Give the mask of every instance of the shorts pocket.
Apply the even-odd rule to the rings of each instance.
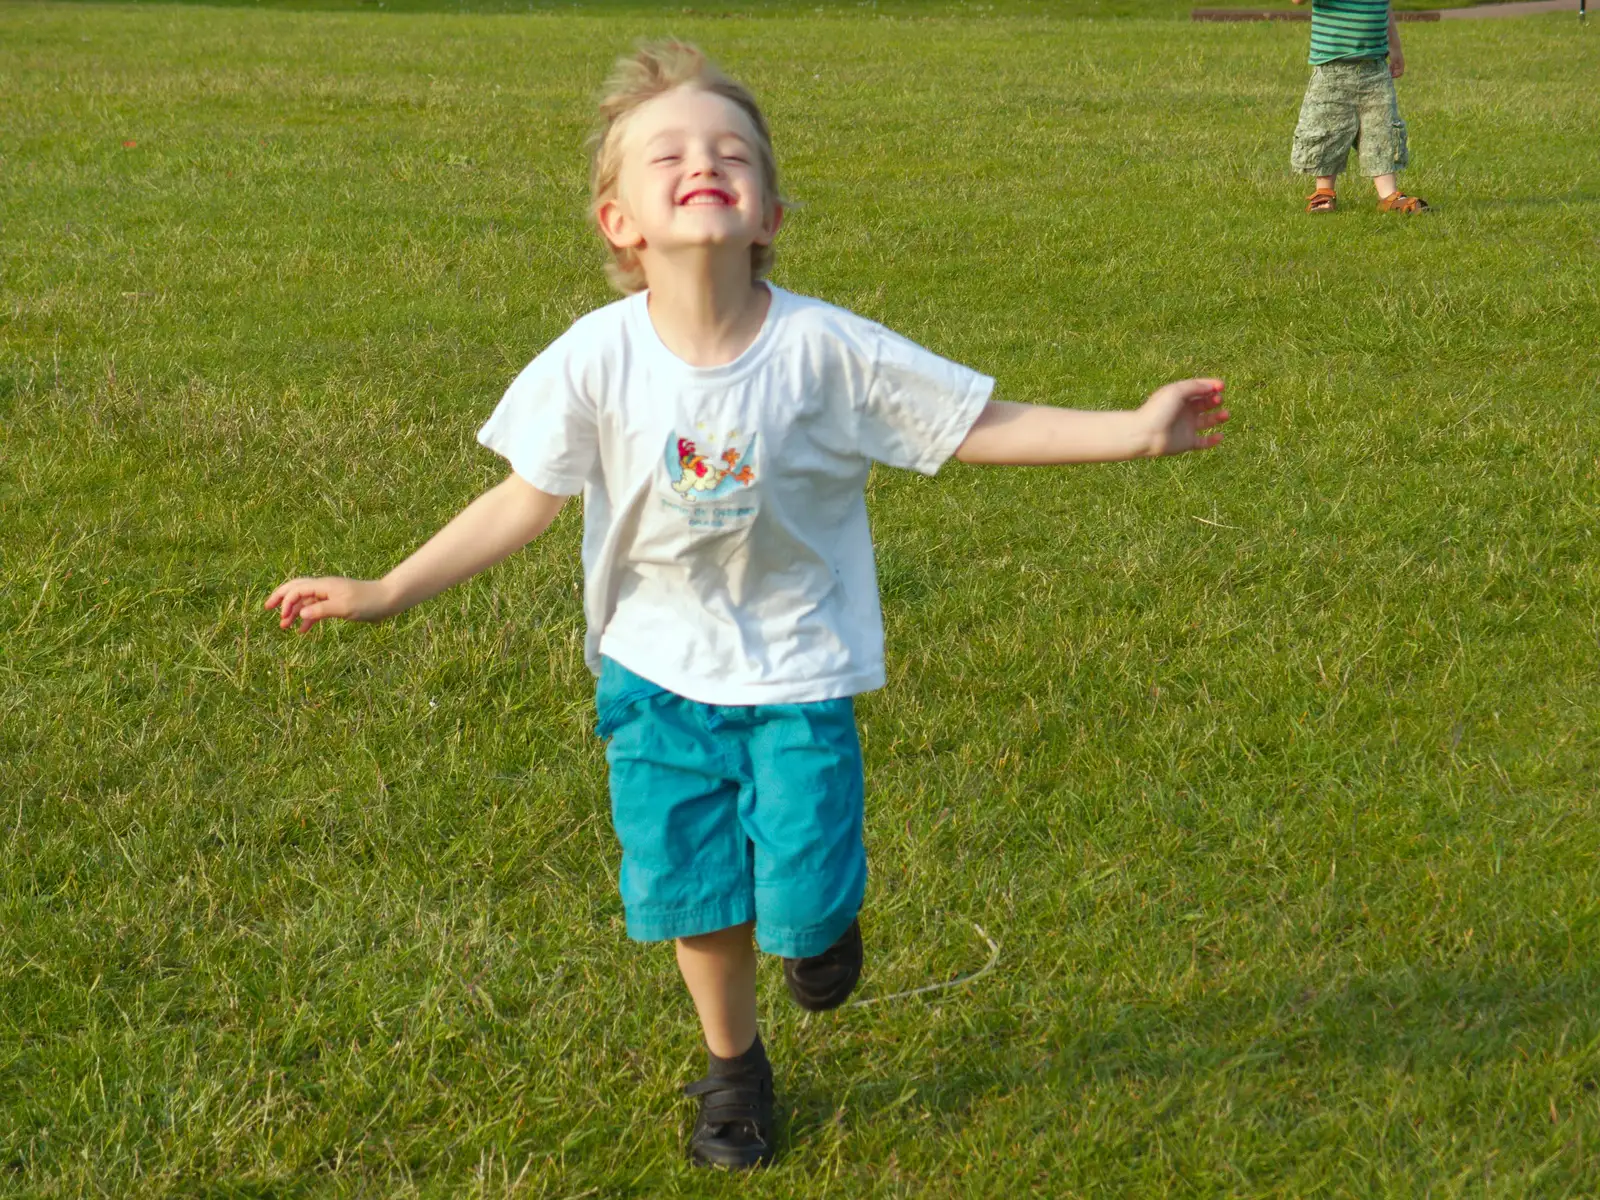
[[[1397,116],[1386,116],[1370,121],[1364,130],[1360,151],[1362,172],[1373,177],[1400,170],[1408,164],[1405,122]]]
[[[601,672],[596,689],[596,735],[607,740],[642,707],[655,697],[672,694],[669,690],[647,680],[608,658],[603,658]]]
[[[1392,121],[1391,136],[1391,153],[1396,169],[1404,167],[1408,164],[1408,152],[1407,127],[1404,120],[1397,117]]]

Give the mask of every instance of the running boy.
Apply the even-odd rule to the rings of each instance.
[[[1395,174],[1409,163],[1405,125],[1399,114],[1394,80],[1403,75],[1405,65],[1395,18],[1389,0],[1313,0],[1309,62],[1313,68],[1294,135],[1291,163],[1295,171],[1315,176],[1315,190],[1308,199],[1307,213],[1332,213],[1336,206],[1336,178],[1344,168],[1352,145],[1357,146],[1360,171],[1374,180],[1379,211],[1413,214],[1428,210],[1426,201],[1399,192]]]
[[[265,603],[303,631],[330,617],[374,621],[398,612],[503,559],[546,530],[567,496],[583,493],[587,661],[597,675],[598,732],[605,737],[628,932],[635,940],[672,940],[708,1046],[708,1076],[685,1089],[701,1101],[689,1154],[699,1164],[748,1169],[772,1158],[773,1074],[757,1030],[755,945],[781,957],[794,1000],[812,1011],[841,1005],[858,980],[863,956],[857,916],[865,885],[862,766],[851,697],[884,684],[883,633],[863,490],[873,461],[933,474],[952,454],[969,463],[1045,464],[1118,460],[1207,448],[1221,440],[1220,380],[1168,383],[1134,411],[1082,412],[991,401],[992,381],[848,312],[763,282],[783,212],[769,130],[752,96],[687,45],[665,42],[619,62],[603,101],[592,166],[593,216],[611,252],[610,276],[626,298],[582,317],[521,372],[478,435],[482,444],[506,457],[512,472],[380,581],[300,577],[278,587]]]

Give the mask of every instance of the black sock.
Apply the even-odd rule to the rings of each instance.
[[[713,1078],[750,1078],[771,1074],[771,1065],[758,1032],[753,1042],[747,1050],[735,1057],[723,1058],[707,1049],[709,1067],[708,1075]]]

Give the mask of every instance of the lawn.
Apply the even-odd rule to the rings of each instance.
[[[538,5],[524,14],[0,3],[0,1192],[19,1195],[1582,1196],[1600,1193],[1600,565],[1600,185],[1594,156],[1596,43],[1566,16],[1408,26],[1401,96],[1427,219],[1380,217],[1353,180],[1335,217],[1308,219],[1286,155],[1305,74],[1305,25],[1192,25],[1167,1],[898,4]],[[1091,407],[1129,405],[1165,379],[1220,373],[1237,416],[1224,448],[1196,459],[1047,471],[949,467],[935,480],[881,471],[870,493],[889,631],[890,686],[859,702],[869,782],[866,999],[960,976],[1001,946],[996,969],[970,986],[805,1018],[764,965],[764,1032],[779,1068],[782,1161],[758,1179],[707,1177],[681,1164],[700,1043],[668,949],[626,942],[581,634],[577,506],[516,560],[389,624],[282,635],[260,602],[290,572],[381,573],[502,471],[472,436],[518,368],[607,292],[585,216],[584,129],[605,64],[640,35],[670,31],[700,42],[764,97],[794,211],[779,244],[778,282],[841,303],[997,376],[1002,396]]]

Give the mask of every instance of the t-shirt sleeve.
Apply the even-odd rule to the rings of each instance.
[[[863,455],[885,464],[933,475],[957,449],[988,402],[995,384],[992,378],[940,356],[891,331],[874,325],[864,348],[869,356],[862,392],[855,398],[858,445]]]
[[[551,344],[518,374],[477,436],[482,445],[507,459],[515,473],[537,489],[555,495],[572,495],[581,492],[598,458],[597,416],[591,388],[587,384],[587,339],[576,325]]]

